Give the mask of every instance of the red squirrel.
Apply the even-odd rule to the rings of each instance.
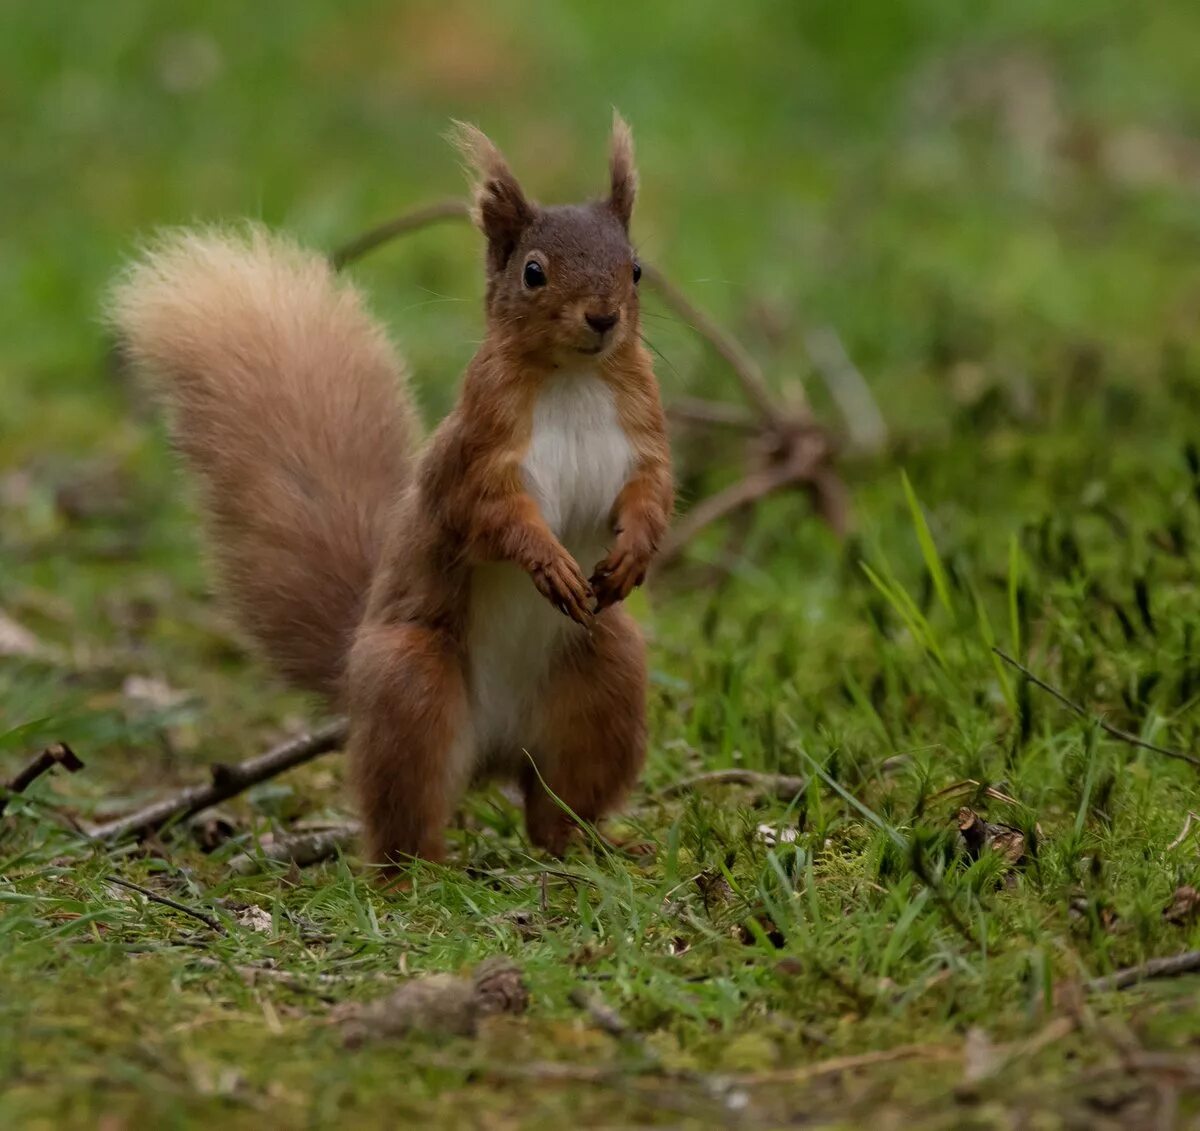
[[[527,197],[499,150],[475,127],[456,123],[456,140],[474,175],[474,219],[486,239],[486,336],[466,371],[456,406],[421,445],[401,363],[353,285],[334,275],[324,258],[260,229],[171,231],[129,267],[112,291],[108,312],[127,360],[162,392],[174,441],[200,484],[207,540],[222,590],[239,623],[286,679],[350,713],[348,755],[371,860],[392,870],[407,858],[445,859],[445,829],[467,785],[487,775],[515,779],[522,789],[530,841],[556,854],[565,851],[573,824],[566,810],[591,823],[613,809],[637,780],[647,748],[644,640],[622,601],[642,582],[673,509],[673,489],[663,412],[651,360],[639,334],[638,263],[628,235],[637,182],[630,128],[614,116],[608,197],[584,204],[542,207]]]

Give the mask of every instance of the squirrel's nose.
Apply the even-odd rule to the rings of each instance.
[[[604,334],[613,328],[619,320],[619,312],[610,312],[601,314],[587,313],[585,319],[588,325],[597,333]]]

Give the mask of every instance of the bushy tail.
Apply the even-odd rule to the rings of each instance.
[[[210,230],[169,232],[128,268],[111,292],[108,313],[124,355],[164,395],[174,440],[200,482],[207,537],[224,596],[240,623],[282,674],[299,687],[336,697],[342,668],[382,545],[389,511],[404,487],[413,450],[415,426],[400,363],[381,327],[369,316],[355,288],[334,276],[323,258],[254,226],[237,232]]]

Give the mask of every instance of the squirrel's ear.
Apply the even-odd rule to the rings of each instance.
[[[610,167],[611,183],[609,204],[627,229],[631,219],[637,186],[637,174],[634,162],[634,149],[631,129],[619,113],[614,110],[610,147]]]
[[[515,249],[522,233],[535,217],[535,207],[526,197],[500,151],[478,128],[471,124],[455,121],[449,136],[460,152],[467,166],[473,189],[472,218],[488,240],[487,262],[491,273],[502,270]]]

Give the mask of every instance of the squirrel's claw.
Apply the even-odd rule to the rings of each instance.
[[[586,628],[590,628],[594,617],[591,605],[594,599],[593,590],[572,559],[567,559],[530,570],[531,577],[538,590],[561,613]]]

